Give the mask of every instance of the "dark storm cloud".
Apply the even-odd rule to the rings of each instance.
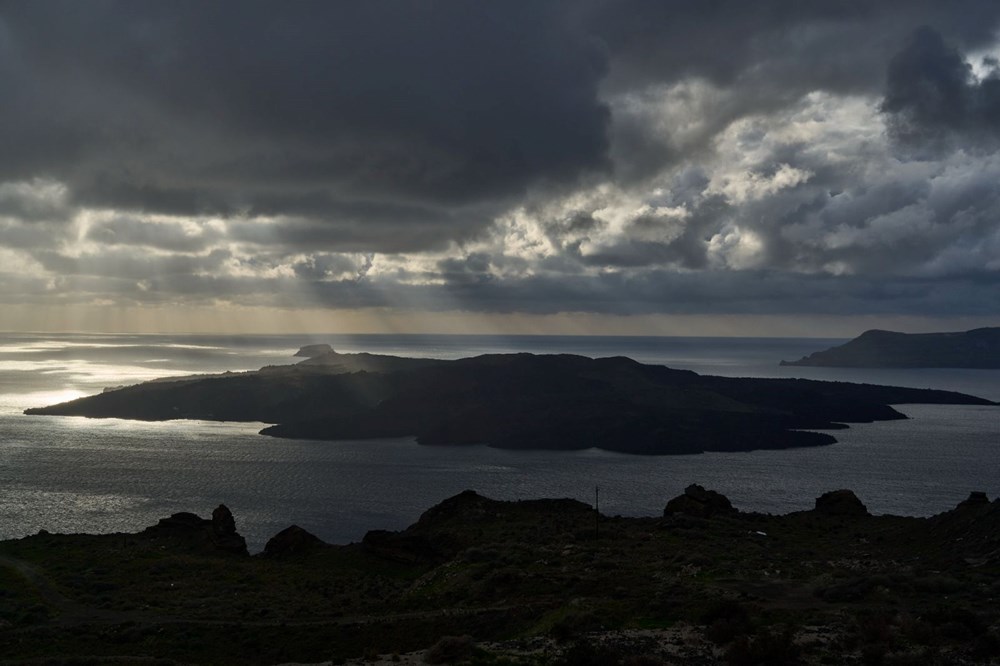
[[[911,31],[921,25],[931,25],[967,50],[993,42],[1000,7],[989,0],[956,0],[948,3],[935,0],[851,0],[804,2],[797,0],[761,0],[753,3],[739,0],[624,0],[604,2],[589,18],[591,29],[602,37],[613,54],[622,83],[630,82],[632,87],[651,81],[698,76],[729,86],[748,76],[758,83],[770,81],[772,89],[807,87],[842,92],[875,89],[884,81],[884,64]]]
[[[231,301],[248,305],[423,308],[497,312],[722,313],[991,313],[1000,261],[1000,156],[1000,76],[972,57],[996,45],[1000,6],[995,0],[620,0],[471,2],[261,2],[15,0],[0,4],[0,248],[46,273],[20,287],[44,299],[101,299],[138,303]]]
[[[320,216],[343,199],[433,203],[430,213],[447,215],[451,202],[483,202],[519,195],[525,186],[545,181],[565,182],[580,173],[607,168],[609,114],[597,93],[612,62],[611,87],[668,84],[693,75],[742,89],[717,118],[719,127],[751,109],[777,108],[807,89],[869,90],[882,81],[884,63],[914,24],[899,20],[901,8],[910,21],[934,22],[966,48],[988,39],[998,11],[988,2],[800,2],[672,1],[460,3],[182,2],[168,3],[92,2],[11,2],[1,11],[0,67],[12,104],[5,104],[0,142],[6,158],[0,170],[11,176],[50,175],[70,183],[74,200],[85,204],[185,214],[241,212]],[[685,156],[663,145],[663,156],[640,124],[629,124],[624,109],[615,130],[622,174],[642,174]],[[463,219],[448,226],[482,225],[482,218]],[[373,215],[370,224],[391,227],[388,220]]]
[[[171,255],[161,256],[139,255],[133,252],[124,251],[72,256],[50,251],[42,251],[34,254],[34,258],[47,269],[61,276],[74,276],[94,278],[119,278],[127,280],[140,280],[160,276],[179,276],[215,272],[230,256],[225,250],[216,250],[204,255]]]
[[[649,118],[635,117],[633,108],[617,109],[612,129],[616,156],[628,155],[618,168],[619,174],[634,181],[653,175],[666,166],[694,158],[709,147],[717,132],[734,120],[752,113],[770,113],[793,103],[809,91],[823,90],[838,94],[879,94],[885,84],[887,63],[918,25],[932,25],[965,52],[993,43],[1000,14],[1000,4],[989,0],[881,0],[877,3],[866,0],[803,2],[799,0],[673,0],[623,0],[603,2],[588,18],[591,29],[608,45],[612,66],[605,90],[636,100],[656,89],[695,76],[731,93],[705,110],[705,127],[696,141],[680,149],[650,128]]]
[[[325,198],[326,206],[314,202],[307,214],[260,219],[242,216],[228,220],[228,236],[232,241],[271,247],[279,245],[291,251],[303,251],[321,248],[333,251],[360,251],[405,252],[415,247],[440,248],[452,240],[460,240],[479,233],[493,218],[480,208],[458,207],[452,210],[437,209],[433,207],[350,200],[332,201]],[[296,210],[300,204],[292,203],[287,209]],[[283,209],[279,206],[274,206],[274,213]]]
[[[795,312],[805,315],[874,314],[951,316],[956,315],[994,315],[1000,306],[1000,276],[984,273],[955,276],[945,279],[896,278],[876,281],[855,277],[836,277],[828,275],[797,276],[773,271],[719,272],[707,274],[654,271],[636,275],[610,274],[597,277],[558,278],[536,277],[519,281],[466,281],[450,285],[446,297],[419,287],[407,289],[406,298],[430,308],[452,309],[455,303],[477,303],[484,311],[548,313],[554,311],[551,304],[560,303],[559,311],[603,312],[626,315],[647,314],[784,314]]]
[[[407,285],[388,288],[348,279],[311,281],[301,290],[301,281],[284,278],[236,279],[188,275],[150,280],[148,292],[138,289],[134,283],[118,282],[114,291],[99,292],[101,282],[86,283],[102,296],[123,295],[145,303],[152,294],[167,292],[166,287],[193,303],[210,302],[222,296],[238,303],[248,302],[286,308],[326,306],[341,308],[409,305],[417,310],[448,311],[467,303],[475,303],[477,311],[499,313],[603,312],[626,315],[657,314],[787,314],[790,306],[803,315],[838,315],[843,313],[885,315],[958,316],[994,315],[1000,305],[1000,281],[995,275],[979,274],[959,275],[943,280],[900,278],[875,282],[858,278],[837,278],[827,275],[797,277],[770,271],[705,275],[659,271],[635,276],[609,275],[568,279],[541,277],[510,281],[461,280],[443,289],[428,285]]]
[[[885,97],[881,109],[891,117],[891,129],[896,137],[906,142],[940,144],[956,134],[974,142],[990,137],[995,139],[1000,129],[1000,70],[994,60],[993,69],[982,81],[977,81],[971,66],[959,51],[945,42],[940,33],[925,25],[915,31],[902,51],[895,55],[889,63]]]
[[[484,253],[473,253],[462,259],[450,258],[438,262],[439,275],[450,284],[458,284],[470,282],[481,283],[496,279],[490,272],[491,264],[491,257]]]
[[[554,3],[347,3],[183,2],[169,3],[93,2],[8,2],[0,12],[5,26],[0,68],[8,94],[17,101],[0,110],[0,144],[5,156],[0,177],[50,176],[69,183],[75,200],[90,205],[179,213],[296,213],[336,204],[340,198],[437,206],[446,215],[450,205],[513,197],[535,182],[568,182],[584,171],[605,168],[607,109],[597,100],[596,89],[605,69],[597,42],[573,29]],[[375,215],[365,222],[391,227],[393,223]]]

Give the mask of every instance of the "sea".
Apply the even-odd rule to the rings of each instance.
[[[1000,401],[1000,371],[947,369],[831,369],[778,366],[781,359],[792,360],[839,343],[842,339],[448,335],[180,336],[0,333],[0,539],[18,538],[44,530],[63,533],[135,532],[181,510],[207,516],[222,502],[231,509],[252,553],[261,551],[269,537],[294,523],[331,543],[355,543],[370,529],[399,530],[416,521],[425,509],[468,488],[502,501],[563,496],[598,505],[604,515],[657,516],[667,501],[693,482],[724,493],[740,510],[779,513],[810,509],[818,494],[840,488],[852,488],[873,513],[926,516],[952,508],[972,491],[985,491],[993,499],[1000,491],[1000,407],[920,405],[896,406],[910,419],[859,425],[833,432],[837,444],[801,449],[649,457],[602,451],[509,451],[482,446],[436,447],[419,445],[411,438],[335,442],[277,439],[257,434],[265,424],[193,421],[149,422],[24,415],[25,410],[159,377],[246,370],[295,363],[294,352],[305,344],[328,343],[339,352],[361,352],[450,359],[487,353],[525,352],[577,354],[592,357],[627,356],[639,361],[723,376],[794,377],[954,390]]]

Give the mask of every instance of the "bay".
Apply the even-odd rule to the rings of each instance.
[[[185,422],[148,423],[68,417],[28,417],[24,409],[155,377],[204,372],[238,371],[294,362],[293,353],[301,345],[325,341],[343,352],[360,351],[441,358],[514,351],[631,357],[641,361],[729,376],[800,377],[960,390],[1000,401],[1000,372],[968,370],[880,370],[779,367],[780,359],[794,359],[842,341],[784,338],[661,338],[653,337],[394,335],[328,336],[133,336],[0,334],[0,538],[14,538],[45,529],[55,532],[137,531],[178,510],[207,515],[220,501],[232,509],[252,551],[259,551],[271,535],[294,522],[332,543],[358,541],[367,529],[400,529],[416,520],[424,509],[469,487],[496,499],[571,497],[593,503],[595,487],[600,487],[601,509],[606,514],[658,515],[666,501],[694,481],[727,494],[738,508],[775,513],[808,509],[819,493],[842,487],[854,489],[873,512],[926,516],[952,507],[974,489],[997,495],[1000,464],[995,448],[1000,434],[1000,410],[987,407],[908,405],[900,408],[911,420],[860,425],[834,433],[839,443],[818,448],[658,457],[639,457],[594,450],[572,452],[506,451],[481,446],[453,448],[425,447],[407,439],[336,443],[272,439],[256,434],[263,424]]]

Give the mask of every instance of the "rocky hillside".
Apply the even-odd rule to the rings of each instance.
[[[932,368],[936,367],[1000,369],[1000,328],[981,328],[965,332],[910,334],[879,330],[870,330],[843,345],[817,352],[796,361],[782,361],[780,365],[793,366],[858,367],[877,368]]]
[[[976,492],[952,510],[931,518],[873,516],[849,489],[822,494],[811,510],[779,516],[744,513],[719,493],[693,485],[666,504],[662,517],[624,518],[599,515],[589,506],[573,500],[494,501],[469,490],[427,510],[415,524],[400,532],[372,531],[358,545],[330,546],[297,526],[281,531],[260,555],[247,555],[231,512],[219,506],[210,519],[179,513],[138,534],[84,535],[40,534],[0,544],[0,660],[6,664],[183,664],[372,663],[584,664],[991,664],[1000,658],[1000,503]]]

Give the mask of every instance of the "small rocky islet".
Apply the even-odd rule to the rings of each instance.
[[[991,664],[1000,659],[1000,502],[975,491],[952,510],[927,518],[873,515],[852,491],[841,489],[822,494],[810,510],[778,515],[742,512],[719,492],[693,485],[667,503],[661,517],[602,516],[586,503],[567,499],[497,501],[468,490],[431,508],[404,531],[370,531],[360,543],[330,546],[297,525],[279,532],[257,555],[249,555],[232,512],[220,505],[209,518],[179,512],[136,534],[46,534],[0,542],[0,662],[7,664],[265,664],[292,663],[655,664]]]

